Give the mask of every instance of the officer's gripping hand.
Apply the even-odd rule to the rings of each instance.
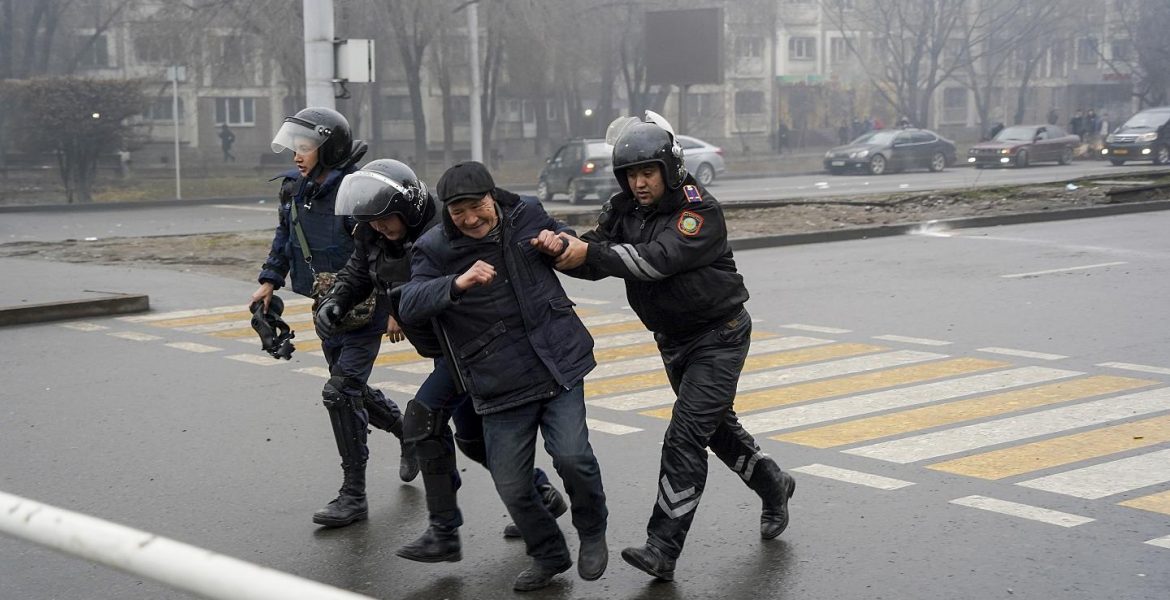
[[[566,233],[560,233],[559,237],[564,243],[563,249],[556,259],[555,266],[558,270],[569,270],[579,267],[585,263],[588,251],[588,243]]]
[[[454,282],[454,286],[459,293],[463,293],[474,287],[488,285],[493,281],[496,275],[496,270],[492,265],[482,260],[478,260],[466,271],[462,274],[458,276]]]
[[[332,297],[325,297],[320,303],[314,316],[314,325],[319,338],[330,337],[336,334],[340,325],[345,312],[336,298]]]

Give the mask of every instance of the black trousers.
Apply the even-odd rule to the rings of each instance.
[[[747,483],[751,480],[757,464],[763,457],[754,439],[739,423],[733,408],[738,380],[749,349],[752,326],[749,314],[746,310],[717,328],[687,339],[676,339],[660,334],[655,335],[671,386],[677,396],[663,443],[658,482],[658,495],[647,527],[648,541],[670,557],[678,558],[705,488],[708,468],[708,447]]]

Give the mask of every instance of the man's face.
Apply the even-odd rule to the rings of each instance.
[[[308,174],[316,165],[318,161],[318,148],[311,142],[307,140],[298,139],[294,141],[294,163],[299,173],[303,176]]]
[[[479,199],[463,199],[450,202],[447,206],[448,213],[457,229],[464,235],[473,239],[482,239],[495,227],[499,220],[494,200],[489,192]]]
[[[626,169],[625,175],[630,189],[640,205],[649,205],[661,198],[665,191],[665,184],[660,167],[655,163],[637,165]]]
[[[406,234],[406,226],[402,218],[397,214],[393,214],[376,220],[370,221],[370,226],[376,231],[391,241],[399,241],[403,240]]]

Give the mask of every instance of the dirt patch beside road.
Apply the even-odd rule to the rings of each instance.
[[[1170,175],[1158,172],[1109,179],[1106,183],[1078,182],[1074,190],[1064,184],[1052,184],[865,197],[860,199],[837,198],[787,202],[764,208],[745,208],[725,207],[730,234],[734,238],[803,233],[922,222],[963,217],[1034,213],[1151,200],[1170,200]],[[272,231],[267,229],[253,232],[134,238],[113,238],[90,241],[73,240],[55,243],[21,242],[0,245],[0,256],[32,258],[66,262],[140,266],[206,273],[246,281],[254,281],[271,245]],[[1129,193],[1115,193],[1139,187],[1127,182],[1152,182],[1163,187]],[[585,230],[588,224],[575,226]]]

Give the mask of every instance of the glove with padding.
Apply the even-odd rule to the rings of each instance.
[[[336,297],[331,296],[321,299],[314,316],[314,325],[319,338],[323,338],[330,337],[339,332],[339,328],[346,311],[339,301]]]

